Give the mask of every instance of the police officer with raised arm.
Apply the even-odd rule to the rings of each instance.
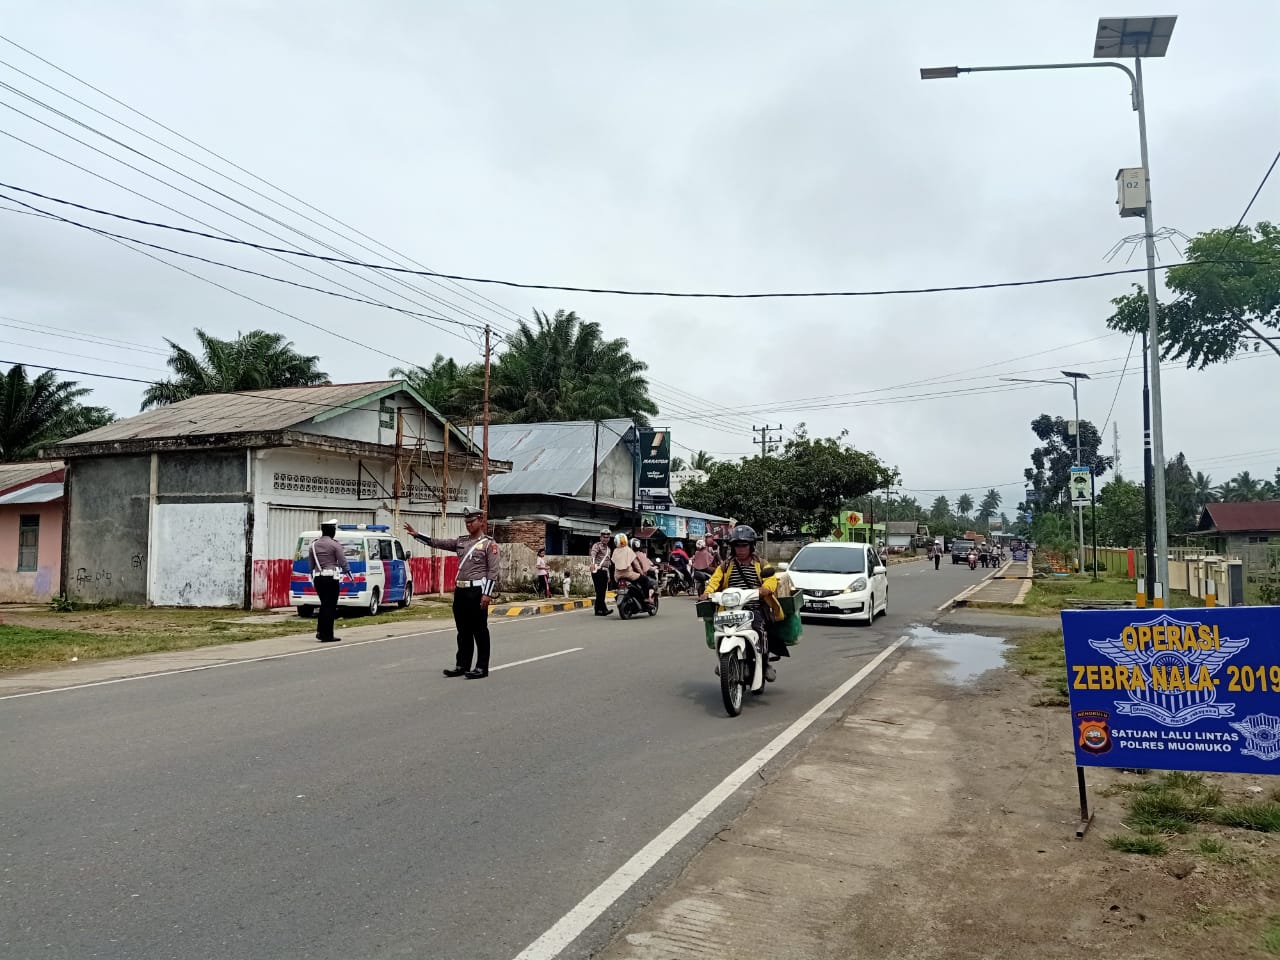
[[[489,606],[497,591],[499,576],[499,545],[485,533],[485,513],[478,509],[468,509],[464,514],[467,535],[459,538],[433,538],[420,533],[409,523],[404,524],[405,530],[418,541],[439,550],[455,552],[460,559],[452,609],[457,630],[457,655],[455,668],[442,670],[445,677],[486,678],[489,672],[490,638],[487,620]],[[476,664],[472,667],[473,652]]]

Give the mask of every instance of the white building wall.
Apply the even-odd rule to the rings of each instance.
[[[148,593],[151,603],[161,606],[242,607],[245,599],[245,526],[248,508],[245,503],[157,503],[152,510],[151,561],[147,567],[151,580]]]
[[[404,423],[403,445],[411,450],[422,437],[424,449],[436,452],[443,450],[443,428],[421,409],[413,398],[402,392],[369,402],[316,423],[303,424],[295,428],[299,432],[392,446],[396,438],[396,411],[399,407],[403,411]],[[451,447],[456,450],[460,447],[456,438],[451,438]]]

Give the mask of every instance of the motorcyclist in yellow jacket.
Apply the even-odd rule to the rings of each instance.
[[[757,589],[760,596],[759,605],[747,604],[757,612],[756,625],[762,636],[766,636],[766,624],[780,621],[784,615],[777,597],[778,581],[772,573],[765,575],[766,562],[755,553],[756,534],[753,528],[742,523],[734,527],[730,536],[731,557],[716,567],[700,598],[705,601],[713,593],[727,589]],[[775,656],[790,656],[784,644],[776,644]],[[772,682],[775,678],[775,670],[769,663],[766,667],[766,677]]]

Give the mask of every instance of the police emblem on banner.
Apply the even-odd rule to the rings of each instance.
[[[1075,713],[1079,734],[1078,744],[1081,749],[1093,754],[1103,754],[1109,751],[1112,746],[1108,712],[1099,710],[1082,710]]]
[[[1239,722],[1234,722],[1229,725],[1243,735],[1246,740],[1246,746],[1240,751],[1243,756],[1252,756],[1264,761],[1272,761],[1280,759],[1280,718],[1266,714],[1254,714]]]
[[[1221,637],[1216,626],[1208,626],[1196,621],[1182,621],[1164,613],[1147,622],[1135,622],[1124,629],[1122,637],[1088,641],[1091,647],[1114,663],[1117,671],[1123,670],[1130,681],[1118,687],[1127,691],[1128,699],[1115,701],[1116,712],[1124,715],[1148,717],[1170,727],[1183,727],[1205,718],[1234,717],[1235,703],[1217,703],[1218,684],[1213,680],[1225,662],[1248,646],[1250,639]]]

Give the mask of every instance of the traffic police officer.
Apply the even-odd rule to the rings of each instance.
[[[487,618],[489,605],[496,594],[499,577],[499,549],[497,543],[485,533],[485,513],[475,508],[463,512],[467,535],[459,538],[433,538],[417,532],[412,525],[404,523],[405,530],[418,541],[439,550],[456,552],[460,560],[452,607],[457,633],[457,655],[455,668],[442,671],[445,677],[486,678],[489,672],[490,640]],[[473,651],[476,665],[472,668]]]

